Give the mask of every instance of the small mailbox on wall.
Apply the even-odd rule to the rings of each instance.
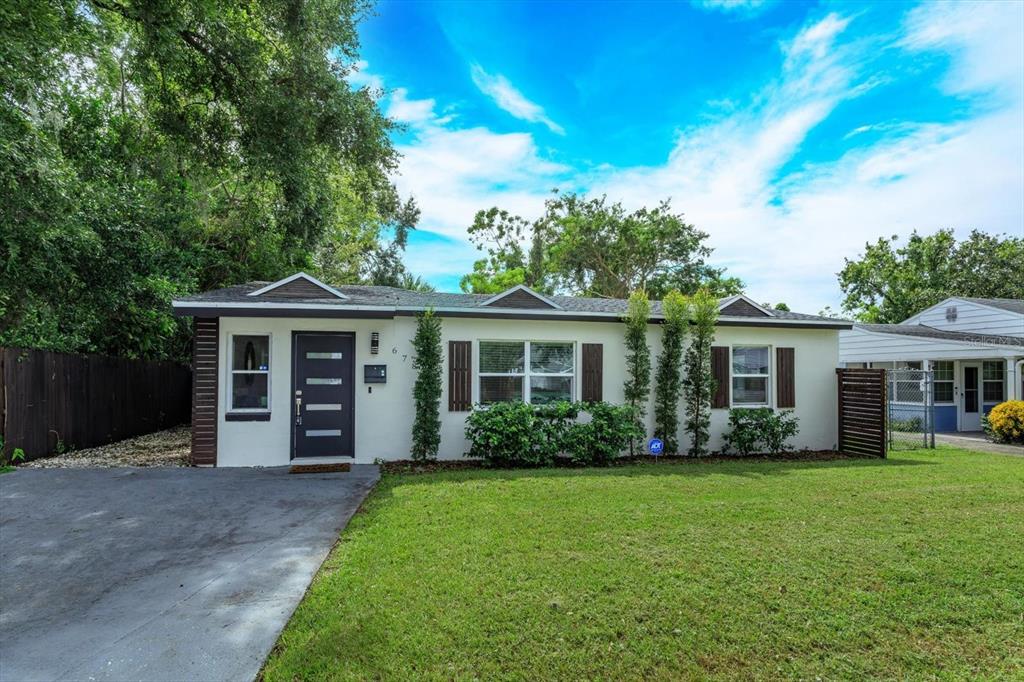
[[[384,384],[387,380],[387,366],[384,364],[376,364],[372,365],[364,365],[364,383],[369,384]]]

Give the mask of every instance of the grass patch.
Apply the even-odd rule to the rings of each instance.
[[[468,471],[386,476],[348,527],[283,633],[263,672],[265,680],[405,678],[849,678],[1018,678],[1024,674],[1024,459],[945,448],[930,452],[900,453],[887,460],[682,463],[594,470]]]
[[[0,465],[0,474],[8,473],[14,471],[16,467],[9,465]]]

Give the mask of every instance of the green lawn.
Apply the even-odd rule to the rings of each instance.
[[[1024,459],[945,448],[927,453],[900,453],[885,461],[680,463],[593,470],[478,471],[386,476],[351,523],[284,632],[264,671],[266,680],[456,678],[864,678],[1024,678]]]

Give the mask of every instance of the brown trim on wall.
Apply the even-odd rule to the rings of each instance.
[[[599,402],[603,400],[603,345],[598,343],[582,343],[582,374],[581,399],[585,402]]]
[[[776,347],[777,388],[776,407],[781,408],[795,408],[795,348]]]
[[[449,341],[449,379],[448,384],[449,404],[448,408],[450,412],[462,412],[469,411],[472,406],[472,341]]]
[[[219,376],[218,362],[219,354],[219,318],[195,318],[194,323],[193,348],[193,389],[191,463],[196,466],[203,465],[215,466],[217,461],[218,382]]]
[[[263,422],[270,421],[272,415],[268,412],[256,413],[249,413],[240,412],[236,413],[227,413],[225,416],[225,422]]]
[[[712,408],[717,409],[728,408],[730,403],[730,373],[729,369],[730,355],[730,349],[726,346],[713,346],[711,349],[712,375],[716,382],[716,388],[712,398]]]

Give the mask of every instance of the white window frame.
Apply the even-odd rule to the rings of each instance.
[[[956,363],[952,360],[937,360],[930,363],[933,379],[933,396],[935,405],[954,405],[956,402],[955,381],[956,377]],[[937,396],[935,389],[939,383],[950,384],[950,400],[938,400],[935,396]],[[936,365],[939,363],[948,363],[950,367],[951,375],[950,379],[935,379],[937,370]]]
[[[981,386],[980,405],[993,404],[993,401],[987,399],[985,395],[986,384],[1000,383],[1001,387],[1001,398],[995,403],[1000,403],[1006,401],[1007,391],[1007,370],[1005,360],[983,360],[981,370]],[[999,367],[1000,379],[985,379],[985,364],[997,364]]]
[[[902,370],[911,370],[922,371],[921,379],[917,380],[909,379],[893,379],[892,386],[897,396],[906,394],[901,392],[899,387],[901,384],[910,385],[913,390],[917,390],[921,392],[922,398],[920,401],[896,400],[890,400],[891,403],[897,405],[926,405],[926,400],[923,369],[925,368],[924,361],[916,360],[900,360],[893,363],[893,371]],[[916,367],[910,365],[917,365]]]
[[[768,407],[773,407],[774,392],[773,388],[774,372],[774,362],[773,345],[760,343],[738,343],[730,346],[729,361],[729,386],[730,408],[748,408],[752,409]],[[768,374],[734,374],[733,369],[734,365],[733,360],[734,350],[738,348],[766,348],[768,352]],[[764,378],[766,385],[766,403],[737,403],[735,399],[736,393],[733,382],[733,378]]]
[[[272,396],[272,378],[273,340],[271,332],[257,331],[250,332],[233,332],[228,334],[228,341],[226,351],[226,404],[227,409],[224,411],[228,414],[263,414],[271,412]],[[235,370],[233,366],[234,352],[234,340],[236,336],[265,336],[268,341],[268,359],[267,370]],[[233,403],[233,378],[235,374],[265,374],[267,378],[267,408],[234,408]]]
[[[477,357],[476,370],[476,390],[477,402],[482,405],[482,397],[481,378],[488,377],[521,377],[523,381],[523,402],[531,405],[531,377],[570,377],[570,401],[574,401],[576,397],[577,383],[576,379],[578,354],[576,341],[537,339],[532,340],[510,339],[478,339],[476,353]],[[478,369],[482,366],[481,356],[483,343],[524,343],[524,371],[520,373],[500,373],[482,372]],[[531,356],[533,343],[568,344],[572,349],[572,372],[568,374],[564,373],[544,373],[531,371]]]

